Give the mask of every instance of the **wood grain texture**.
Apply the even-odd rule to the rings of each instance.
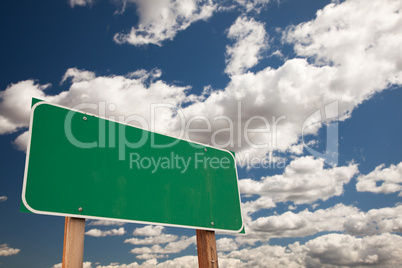
[[[201,230],[196,229],[197,244],[198,258],[199,268],[219,268],[216,246],[215,232],[213,231]]]
[[[84,239],[85,233],[85,219],[78,218],[66,217],[65,220],[65,225],[64,240],[63,253],[62,268],[83,268]]]

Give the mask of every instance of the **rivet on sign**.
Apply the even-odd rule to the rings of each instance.
[[[85,122],[87,119],[87,117],[84,116],[83,119]]]
[[[83,208],[82,210],[82,207],[79,207],[78,210],[80,212],[82,212]]]
[[[207,151],[207,148],[204,148],[204,151]]]
[[[214,225],[214,222],[211,222],[211,225]]]

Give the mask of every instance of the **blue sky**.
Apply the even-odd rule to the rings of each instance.
[[[1,1],[0,6],[0,33],[2,37],[0,92],[0,267],[60,267],[63,243],[64,217],[19,213],[24,170],[31,98],[35,97],[71,108],[83,103],[112,104],[117,109],[107,112],[107,116],[140,115],[150,125],[155,122],[156,131],[175,136],[187,126],[180,123],[180,113],[188,120],[202,116],[211,123],[211,132],[196,131],[189,134],[191,140],[236,151],[243,214],[247,235],[217,235],[220,267],[402,267],[402,207],[401,203],[402,177],[401,103],[402,97],[402,3],[396,0],[297,1],[293,0],[181,1],[151,0],[70,0],[65,1]],[[84,267],[197,267],[195,231],[190,229],[88,220],[86,224]],[[163,108],[151,119],[150,104],[167,104],[176,109]],[[269,132],[245,134],[246,125],[253,129],[269,128]],[[234,132],[221,131],[229,126],[222,116],[232,120]],[[203,122],[194,120],[191,129],[205,129]]]

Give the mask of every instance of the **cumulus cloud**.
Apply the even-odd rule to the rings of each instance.
[[[164,255],[152,254],[140,254],[142,255],[137,255],[136,258],[139,259],[147,259],[145,260],[151,259],[166,258],[168,257],[168,255]]]
[[[68,2],[71,7],[72,8],[76,6],[91,6],[94,2],[94,0],[69,0]]]
[[[118,221],[104,220],[93,220],[88,223],[88,225],[99,226],[121,226],[125,224],[126,223]]]
[[[359,210],[354,207],[346,206],[342,204],[338,204],[333,207],[324,210],[322,209],[312,212],[307,209],[298,213],[294,213],[290,211],[284,213],[284,214],[258,218],[247,225],[248,228],[252,231],[260,232],[267,237],[302,237],[325,231],[344,231],[344,224],[348,216],[358,214]]]
[[[212,16],[217,7],[211,0],[204,0],[200,1],[192,0],[181,1],[175,0],[170,1],[168,0],[122,0],[124,6],[130,3],[135,3],[137,7],[137,13],[139,16],[139,23],[137,27],[132,27],[130,32],[126,33],[119,33],[114,36],[115,42],[120,44],[127,43],[134,45],[142,45],[153,44],[161,46],[162,42],[165,40],[172,40],[179,31],[183,31],[193,23],[200,20],[206,20]]]
[[[88,81],[95,79],[95,73],[93,72],[82,70],[80,70],[76,68],[69,68],[65,73],[61,81],[61,85],[63,83],[70,78],[73,83],[79,82]],[[141,72],[142,76],[147,76],[147,73],[142,73]]]
[[[402,265],[402,236],[386,233],[377,235],[358,238],[347,234],[337,234],[336,233],[319,236],[308,241],[303,246],[298,242],[285,246],[271,245],[265,244],[255,247],[250,247],[232,251],[228,253],[219,252],[219,264],[223,267],[267,267],[268,264],[273,267],[285,268],[320,267],[361,267],[365,266],[376,267],[398,267]],[[189,268],[198,266],[198,261],[196,256],[183,256],[178,258],[173,259],[162,262],[158,262],[156,258],[148,260],[141,264],[134,262],[130,264],[122,264],[112,263],[106,266],[98,265],[97,268],[126,268],[149,267],[158,267],[167,268],[178,267]]]
[[[199,142],[233,150],[240,161],[248,156],[262,159],[273,151],[286,151],[292,148],[301,148],[301,134],[316,134],[325,118],[313,126],[303,129],[303,125],[308,117],[336,100],[339,104],[338,111],[340,121],[346,119],[356,107],[375,93],[401,83],[402,54],[397,52],[402,39],[401,21],[402,12],[398,12],[400,5],[399,1],[378,1],[370,0],[370,6],[365,1],[352,0],[339,3],[331,3],[318,13],[315,19],[287,29],[284,36],[284,41],[294,45],[297,58],[287,60],[281,67],[275,68],[268,67],[256,73],[250,72],[232,75],[230,83],[222,90],[215,90],[204,96],[190,96],[186,93],[187,87],[178,87],[167,83],[158,78],[158,74],[144,82],[145,74],[137,73],[140,77],[118,76],[105,77],[92,75],[86,71],[73,69],[67,70],[65,77],[70,77],[72,84],[69,90],[55,96],[45,96],[44,89],[49,85],[39,85],[29,80],[10,85],[6,90],[1,92],[0,117],[0,133],[10,133],[28,125],[29,105],[31,95],[70,107],[83,102],[90,102],[106,101],[106,108],[113,102],[117,107],[114,113],[107,109],[107,115],[112,114],[116,115],[139,114],[149,120],[150,103],[168,103],[179,108],[182,103],[187,102],[185,108],[175,111],[162,107],[157,113],[160,120],[156,120],[156,124],[163,133],[179,133],[184,127],[180,114],[186,119],[195,118],[191,123],[191,128],[205,130],[192,132],[185,137]],[[144,9],[150,8],[150,18],[154,17],[151,3],[143,1]],[[169,7],[177,2],[169,2]],[[337,120],[336,116],[330,120]],[[198,5],[210,5],[206,3]]]
[[[170,268],[174,268],[178,267],[183,268],[189,268],[198,267],[198,260],[197,256],[183,256],[173,259],[158,263],[157,259],[148,260],[141,264],[135,262],[128,264],[112,264],[104,266],[97,266],[97,268],[134,268],[145,267]],[[219,265],[222,267],[245,267],[243,261],[236,259],[230,259],[223,257],[219,257]]]
[[[97,268],[132,268],[147,267],[168,268],[176,268],[174,267],[188,268],[197,267],[198,265],[198,258],[195,256],[183,256],[177,258],[160,263],[155,259],[151,259],[146,261],[141,264],[139,264],[135,262],[128,264],[112,264],[104,266],[97,266]]]
[[[347,217],[344,224],[345,231],[352,235],[361,236],[378,234],[388,232],[402,232],[402,206],[400,205],[393,208],[389,208],[373,209],[366,212],[361,212],[356,214],[352,214]]]
[[[143,239],[135,238],[126,239],[124,242],[125,243],[129,243],[135,245],[151,245],[162,244],[172,242],[177,240],[178,236],[170,234],[159,234],[161,235],[147,237]]]
[[[216,240],[216,243],[217,251],[225,251],[223,252],[237,250],[239,246],[234,239],[225,237],[223,238],[219,238],[221,239]]]
[[[399,196],[401,196],[402,184],[402,162],[397,165],[391,165],[386,169],[384,164],[377,166],[375,170],[366,175],[360,175],[357,179],[356,189],[360,192],[368,192],[389,194],[390,193],[399,192]]]
[[[90,262],[83,262],[83,268],[92,268],[92,263]],[[62,263],[58,263],[60,264],[56,264],[51,267],[53,268],[62,268]]]
[[[306,264],[310,267],[323,267],[323,265],[346,266],[366,266],[370,265],[378,267],[397,267],[402,265],[402,236],[385,233],[380,235],[358,238],[349,235],[339,234],[328,234],[309,241],[304,246],[300,246],[306,255]]]
[[[97,237],[114,236],[121,236],[125,234],[126,232],[123,226],[122,228],[107,230],[103,231],[99,229],[92,229],[86,232],[85,234],[91,236]]]
[[[21,249],[11,248],[6,244],[0,244],[0,256],[8,256],[17,254],[21,251],[19,250]]]
[[[272,198],[265,196],[263,196],[256,199],[257,200],[242,202],[241,204],[243,221],[246,225],[246,227],[248,223],[252,221],[252,214],[263,209],[265,209],[274,208],[276,205]],[[254,241],[255,238],[248,237]],[[249,241],[251,240],[246,240],[250,243],[252,244],[254,243]]]
[[[163,254],[178,253],[184,250],[190,246],[191,245],[196,243],[196,238],[197,237],[193,236],[189,238],[184,236],[179,239],[179,240],[172,242],[168,243],[166,246],[162,247],[159,245],[154,245],[151,247],[140,247],[132,249],[130,252],[134,254]]]
[[[274,267],[359,267],[364,266],[387,267],[399,267],[402,263],[401,250],[402,240],[401,236],[386,233],[380,235],[358,238],[350,235],[340,234],[327,234],[308,241],[305,245],[301,245],[297,242],[286,247],[278,246],[264,245],[253,248],[248,248],[231,252],[223,257],[230,259],[238,259],[247,263],[242,267],[266,267],[267,262]]]
[[[220,254],[219,258],[225,258],[233,261],[236,260],[242,260],[242,265],[238,267],[266,267],[268,263],[272,267],[283,267],[281,268],[289,267],[293,268],[298,267],[303,267],[303,255],[300,249],[295,249],[296,253],[290,250],[285,247],[280,246],[262,245],[262,246],[251,248],[247,248],[236,251],[233,251],[227,254]]]
[[[276,205],[272,198],[265,196],[263,196],[256,199],[257,200],[243,202],[242,205],[242,212],[246,213],[247,215],[249,214],[253,214],[253,213],[262,209],[267,209],[275,207]]]
[[[336,167],[325,169],[323,162],[310,156],[296,158],[287,166],[283,174],[266,177],[263,177],[258,181],[250,179],[243,179],[239,181],[240,190],[242,194],[254,194],[262,196],[267,196],[271,198],[276,202],[284,202],[291,201],[296,204],[311,203],[317,200],[326,200],[334,196],[340,196],[343,192],[343,185],[348,183],[353,176],[358,172],[357,165],[351,164],[348,166]]]
[[[269,0],[236,0],[237,3],[241,6],[246,9],[246,13],[247,12],[253,11],[258,13],[260,12],[262,8],[266,7],[266,5],[271,1]]]
[[[294,46],[297,58],[290,59],[277,69],[269,67],[255,73],[250,72],[234,75],[224,90],[211,92],[208,98],[188,106],[183,110],[186,117],[201,115],[209,119],[212,134],[219,130],[232,128],[237,131],[219,132],[212,138],[204,133],[193,133],[192,138],[201,142],[219,145],[235,150],[239,158],[243,158],[247,153],[262,158],[271,150],[285,151],[300,142],[303,124],[308,117],[329,104],[338,101],[338,116],[330,120],[345,120],[357,106],[377,92],[387,89],[391,85],[402,85],[402,54],[398,52],[398,45],[402,39],[400,1],[370,1],[370,5],[365,1],[350,0],[339,3],[332,3],[317,13],[316,19],[288,28],[284,34],[284,41]],[[254,129],[259,128],[258,133],[249,133],[247,142],[243,135],[247,120],[259,115],[248,126]],[[321,125],[317,124],[309,129],[304,129],[304,133],[316,134]],[[201,119],[193,124],[194,128],[205,129],[205,123]],[[222,119],[221,115],[227,116],[230,120]],[[238,112],[239,103],[242,112]]]
[[[16,138],[13,142],[14,145],[17,150],[23,151],[27,151],[27,146],[29,138],[30,138],[29,133],[28,131],[25,131]]]
[[[339,69],[339,75],[332,83],[343,85],[355,82],[349,86],[355,92],[360,90],[360,99],[370,91],[373,92],[386,87],[390,84],[401,84],[402,80],[401,66],[402,60],[402,55],[398,52],[399,44],[402,40],[402,27],[401,13],[402,3],[397,0],[349,0],[341,3],[331,3],[317,13],[317,19],[292,27],[287,34],[285,40],[295,44],[294,48],[298,55],[314,58],[316,63],[320,65],[332,64]],[[358,73],[348,72],[355,69]]]
[[[322,232],[345,232],[352,235],[359,236],[367,236],[390,232],[402,232],[402,206],[374,209],[364,212],[355,207],[342,204],[338,204],[333,207],[311,211],[306,209],[297,213],[289,211],[282,214],[265,217],[259,217],[253,220],[249,217],[246,222],[247,237],[238,236],[235,241],[240,244],[248,243],[253,244],[257,241],[265,241],[273,237],[303,237]]]
[[[189,238],[184,236],[180,238],[176,235],[162,233],[165,227],[159,226],[155,226],[149,225],[144,227],[135,229],[132,235],[139,236],[148,236],[140,239],[136,237],[124,240],[124,243],[129,243],[135,245],[153,245],[150,247],[133,248],[130,253],[137,254],[136,258],[141,259],[148,259],[167,258],[169,253],[178,253],[185,249],[192,244],[195,243],[195,237],[191,237]],[[163,247],[161,245],[163,244],[167,244]]]
[[[227,37],[235,41],[235,43],[231,46],[226,47],[227,58],[226,60],[227,64],[225,72],[231,75],[243,73],[243,72],[256,65],[261,57],[261,53],[268,48],[267,35],[263,24],[247,17],[239,17],[229,29],[228,32]]]
[[[4,202],[9,198],[7,196],[0,196],[0,202]]]
[[[360,267],[364,266],[385,267],[398,267],[402,265],[402,236],[385,233],[384,234],[359,238],[345,234],[329,234],[320,236],[309,241],[302,245],[298,242],[284,246],[280,246],[264,244],[260,246],[238,250],[234,250],[226,254],[222,252],[219,253],[219,264],[223,267],[267,267],[268,264],[273,267],[289,267],[293,268],[312,267]],[[156,259],[148,260],[141,265],[135,262],[130,264],[113,264],[106,266],[97,266],[97,268],[125,268],[148,267],[197,267],[197,256],[184,256],[159,263]]]
[[[35,81],[31,80],[26,80],[9,86],[3,91],[0,92],[0,134],[10,133],[14,132],[20,128],[28,126],[30,110],[31,110],[31,101],[32,97],[41,99],[45,99],[45,94],[43,91],[49,87],[49,84],[43,85],[38,85]]]
[[[223,90],[215,90],[204,96],[188,95],[186,91],[189,87],[179,87],[160,80],[158,72],[138,72],[133,76],[98,76],[88,71],[73,69],[68,69],[63,80],[71,79],[71,86],[69,90],[55,96],[47,96],[43,90],[50,85],[39,85],[29,80],[10,85],[6,90],[0,93],[0,133],[11,133],[28,125],[31,95],[70,107],[85,102],[105,101],[106,115],[123,115],[136,114],[144,116],[148,123],[151,103],[169,103],[173,107],[180,108],[182,103],[187,102],[185,108],[177,110],[162,108],[158,109],[157,131],[173,135],[185,128],[180,115],[187,119],[194,118],[191,122],[191,128],[205,130],[192,132],[185,137],[198,142],[234,150],[239,161],[249,156],[262,159],[274,150],[284,152],[296,147],[300,153],[301,134],[315,134],[325,120],[320,120],[313,126],[303,129],[303,125],[308,117],[336,100],[339,104],[338,110],[340,120],[346,119],[356,107],[375,93],[383,90],[394,84],[401,84],[402,54],[397,52],[402,39],[400,1],[378,1],[370,0],[370,6],[365,1],[352,0],[339,3],[331,3],[318,13],[315,19],[287,29],[284,35],[284,41],[294,45],[297,58],[287,60],[281,67],[275,68],[268,67],[256,73],[250,72],[232,75],[230,83]],[[153,1],[142,1],[138,8],[144,8],[144,26],[160,14],[154,11]],[[195,9],[191,0],[185,8],[190,17],[198,12],[199,6],[215,6],[209,2],[197,3]],[[174,0],[157,6],[169,13],[171,8],[177,4]],[[110,103],[117,107],[114,112],[108,110]],[[21,149],[22,136],[17,144]],[[238,21],[252,21],[242,18]]]
[[[62,81],[71,80],[72,84],[69,90],[57,96],[46,96],[44,90],[48,85],[39,85],[29,80],[10,85],[0,96],[0,133],[10,133],[27,126],[30,97],[33,96],[69,106],[88,101],[111,100],[118,108],[115,114],[132,114],[131,110],[138,114],[149,114],[149,104],[162,102],[178,106],[185,101],[191,102],[181,111],[186,118],[198,116],[205,118],[211,123],[210,131],[189,134],[192,140],[227,148],[236,151],[238,159],[243,159],[248,155],[264,158],[271,150],[301,152],[300,139],[303,124],[309,116],[318,110],[335,101],[339,102],[339,117],[344,120],[361,103],[375,93],[383,90],[394,84],[401,85],[402,56],[397,51],[402,39],[400,5],[399,1],[380,1],[370,0],[370,4],[364,1],[350,0],[339,3],[331,3],[318,12],[315,19],[289,28],[285,31],[283,40],[294,46],[297,58],[287,60],[283,65],[276,69],[268,67],[258,72],[239,73],[232,76],[230,82],[223,90],[213,91],[207,96],[200,98],[186,95],[185,90],[189,87],[176,87],[158,79],[160,72],[153,73],[142,70],[137,71],[133,77],[125,76],[98,77],[92,72],[74,69],[68,69]],[[168,23],[154,11],[155,6],[175,22],[182,12],[185,18],[179,20],[181,26],[194,19],[195,13],[204,18],[201,14],[211,14],[216,7],[211,2],[197,2],[190,0],[184,4],[179,4],[175,1],[157,3],[153,1],[135,1],[140,14],[140,25],[150,25],[150,29],[161,27],[181,27]],[[255,40],[264,40],[260,37],[265,33],[261,24],[242,16],[234,23],[231,36],[235,37],[235,47],[248,38],[243,29],[258,29]],[[178,131],[184,127],[178,118],[172,118],[176,113],[165,108],[158,125],[166,133]],[[205,129],[205,122],[201,119],[193,121],[191,126],[196,129]],[[317,125],[304,133],[316,134],[321,124]],[[26,136],[21,136],[16,145],[22,149]],[[140,92],[140,96],[133,99],[131,92]],[[255,130],[244,136],[246,127]],[[240,59],[240,66],[247,66],[246,62]],[[143,38],[147,39],[150,34],[145,33]],[[240,55],[233,52],[233,59]],[[233,65],[233,61],[229,60],[228,67]],[[152,81],[149,86],[143,80]],[[260,1],[239,1],[244,3]],[[134,33],[134,40],[140,34]],[[139,97],[144,101],[138,104]],[[163,31],[168,36],[169,31]],[[134,28],[134,32],[141,28]],[[211,11],[205,13],[204,9]]]
[[[165,227],[161,226],[156,226],[148,225],[140,228],[136,228],[133,232],[133,235],[136,236],[157,236],[161,235]]]
[[[107,118],[113,116],[118,121],[122,115],[123,121],[130,115],[139,115],[144,119],[140,122],[128,122],[151,130],[151,104],[166,104],[166,107],[156,107],[157,114],[152,122],[156,131],[167,129],[163,126],[177,113],[171,107],[178,108],[195,96],[186,94],[187,87],[177,87],[156,79],[161,75],[159,69],[148,72],[141,70],[135,74],[131,73],[126,76],[116,76],[98,77],[92,72],[72,68],[67,70],[62,81],[71,80],[71,85],[68,91],[64,91],[57,95],[46,95],[44,90],[51,85],[41,85],[32,80],[27,80],[8,86],[5,90],[0,92],[0,134],[12,133],[28,127],[31,105],[31,98],[33,97],[72,108],[80,104],[89,103],[97,105],[97,109],[88,109],[87,112],[100,115]],[[25,151],[28,138],[28,132],[23,132],[14,142],[17,148]]]

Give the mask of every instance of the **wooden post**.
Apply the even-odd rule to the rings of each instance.
[[[82,268],[83,266],[84,240],[85,232],[85,219],[79,218],[65,217],[64,243],[63,250],[62,268]]]
[[[198,260],[199,268],[217,268],[219,267],[216,247],[215,231],[199,230],[197,228],[196,232],[197,242]]]

